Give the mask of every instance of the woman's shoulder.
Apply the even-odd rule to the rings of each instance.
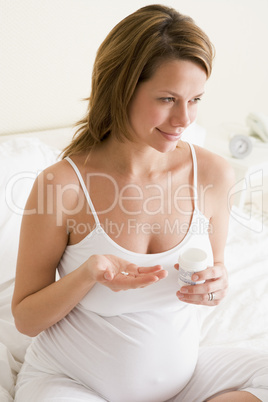
[[[74,210],[79,201],[79,200],[82,195],[82,190],[76,173],[71,165],[65,158],[45,168],[38,176],[33,187],[33,194],[41,195],[45,203],[50,203],[50,209]]]
[[[41,177],[43,181],[46,184],[50,183],[52,185],[64,184],[72,182],[77,181],[77,177],[74,171],[74,170],[70,164],[66,159],[62,159],[44,169],[40,174],[39,181]]]
[[[77,174],[74,169],[70,162],[65,158],[64,158],[51,165],[42,171],[43,179],[45,182],[49,182],[52,184],[63,184],[61,185],[78,183],[79,182]],[[83,176],[85,156],[81,155],[74,155],[69,158],[74,162],[74,163]]]
[[[196,151],[198,171],[198,176],[199,190],[202,191],[203,196],[200,208],[205,215],[210,218],[217,215],[219,211],[223,212],[229,210],[230,200],[230,193],[235,182],[235,177],[233,169],[226,159],[203,148],[199,147],[195,147]]]
[[[198,170],[198,178],[203,182],[208,184],[219,185],[231,185],[234,181],[234,171],[232,167],[227,160],[223,157],[208,150],[204,148],[199,146],[195,146]]]

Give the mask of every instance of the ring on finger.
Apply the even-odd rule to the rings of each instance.
[[[215,299],[215,293],[213,292],[209,293],[208,294],[208,301],[214,301]]]

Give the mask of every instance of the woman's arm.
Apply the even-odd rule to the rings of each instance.
[[[230,210],[231,206],[229,197],[230,191],[234,183],[234,172],[230,165],[223,159],[204,150],[200,152],[198,161],[199,173],[199,180],[202,185],[209,188],[206,194],[202,208],[202,212],[208,217],[210,217],[210,241],[212,248],[214,260],[214,266],[198,273],[198,277],[192,277],[193,280],[205,280],[204,284],[182,287],[177,294],[180,300],[190,303],[213,306],[218,304],[226,296],[228,285],[228,277],[226,268],[224,264],[224,252],[228,231]],[[209,301],[208,293],[215,293],[215,301]],[[178,264],[174,268],[179,269]]]
[[[55,278],[57,265],[63,253],[68,241],[68,236],[63,217],[59,220],[61,211],[56,191],[57,187],[60,183],[57,177],[61,175],[61,168],[58,163],[54,168],[50,168],[41,173],[35,182],[33,188],[26,204],[24,215],[22,220],[19,249],[18,254],[15,287],[12,303],[12,310],[18,330],[30,336],[34,336],[44,329],[52,325],[66,315],[79,301],[92,285],[86,276],[86,272],[82,267],[70,275],[55,283]],[[69,193],[70,198],[66,199],[70,208],[75,201]]]
[[[51,326],[66,316],[79,302],[94,285],[99,282],[115,291],[144,287],[166,276],[166,272],[159,266],[140,268],[128,262],[112,256],[93,256],[75,270],[58,281],[55,281],[56,269],[62,255],[68,242],[66,211],[73,211],[77,204],[80,191],[60,192],[59,186],[65,186],[75,179],[69,173],[68,168],[64,167],[63,162],[59,163],[41,173],[34,185],[26,205],[22,222],[14,293],[12,303],[12,310],[18,330],[30,336],[35,336],[42,331]],[[126,271],[129,275],[122,275],[122,271]],[[57,196],[61,192],[63,198]]]

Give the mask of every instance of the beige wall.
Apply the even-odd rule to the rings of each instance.
[[[0,125],[0,133],[17,132],[66,126],[72,124],[82,116],[86,105],[80,100],[89,95],[91,70],[97,48],[111,28],[126,15],[144,5],[159,1],[123,0],[0,0]],[[231,123],[243,124],[246,116],[251,111],[258,111],[268,115],[268,22],[268,0],[164,0],[159,2],[174,7],[183,13],[191,15],[195,20],[208,34],[215,45],[217,53],[215,61],[213,74],[208,83],[205,97],[200,107],[198,122],[209,130],[222,124]]]

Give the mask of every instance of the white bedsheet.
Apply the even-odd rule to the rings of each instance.
[[[21,334],[16,330],[11,312],[11,302],[14,286],[14,279],[12,279],[0,285],[0,402],[6,402],[13,401],[15,380],[22,363],[26,349],[31,341],[28,337]]]
[[[244,215],[244,225],[234,217],[241,216],[241,212],[234,208],[230,223],[229,233],[226,247],[225,258],[226,265],[229,273],[229,289],[227,297],[212,311],[207,310],[202,328],[202,332],[201,345],[225,345],[237,347],[243,347],[254,348],[268,351],[268,228],[253,219],[249,223],[249,217]]]

